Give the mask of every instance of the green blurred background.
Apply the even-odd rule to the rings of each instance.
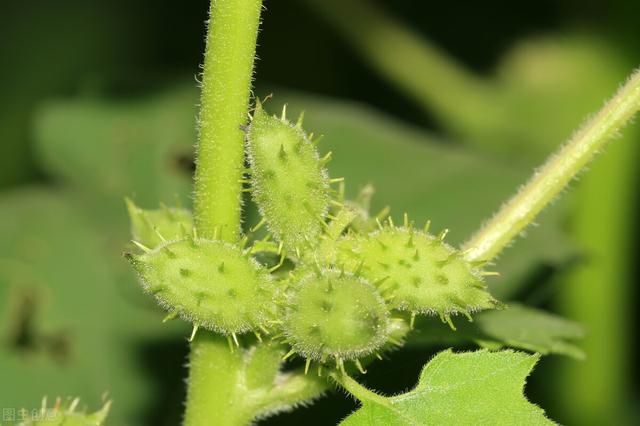
[[[109,425],[177,425],[183,401],[188,326],[177,323],[160,325],[162,314],[142,293],[120,255],[128,242],[124,195],[150,209],[161,202],[189,205],[199,70],[208,2],[36,0],[25,2],[7,0],[0,2],[0,340],[0,407],[39,407],[41,396],[78,396],[95,408],[106,391],[115,402]],[[320,150],[333,150],[332,175],[345,175],[350,196],[370,182],[376,187],[373,209],[390,204],[395,218],[406,211],[419,222],[431,218],[437,230],[450,227],[452,243],[462,243],[589,114],[596,111],[640,61],[640,3],[636,0],[506,2],[449,2],[349,0],[267,0],[259,42],[255,95],[275,94],[266,107],[276,113],[286,101],[292,114],[306,110],[306,129],[326,135]],[[492,291],[503,300],[526,303],[574,321],[554,343],[528,382],[528,395],[561,424],[633,424],[638,417],[636,277],[640,129],[636,123],[567,192],[496,264],[503,276],[491,283]],[[390,393],[412,386],[422,365],[448,341],[428,338],[376,365],[363,380],[368,385]],[[336,393],[309,407],[262,422],[268,424],[333,424],[355,407],[353,402]],[[476,345],[461,338],[457,348],[472,348]],[[518,347],[512,339],[502,338],[501,343]]]

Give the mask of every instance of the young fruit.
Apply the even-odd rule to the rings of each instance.
[[[300,123],[293,125],[284,118],[279,118],[266,114],[258,101],[247,135],[247,152],[251,170],[251,180],[253,197],[271,233],[289,249],[301,248],[316,239],[321,232],[330,201],[329,192],[329,179],[314,145],[302,129]]]
[[[354,360],[372,353],[383,346],[387,340],[390,328],[389,313],[384,301],[374,286],[358,276],[334,270],[327,269],[308,274],[292,287],[288,296],[283,325],[284,333],[293,350],[308,359],[324,362],[333,357],[337,361]]]
[[[173,240],[185,237],[190,233],[193,227],[193,220],[190,210],[179,208],[172,208],[164,206],[160,209],[152,210],[148,210],[142,209],[135,205],[131,199],[125,198],[126,202],[131,224],[131,231],[133,239],[138,243],[150,248],[154,248],[163,243],[163,238],[167,240]]]
[[[48,408],[46,398],[44,398],[40,410],[24,410],[25,417],[29,419],[19,423],[19,426],[100,426],[104,424],[110,409],[111,401],[106,402],[99,411],[91,413],[86,413],[77,409],[80,402],[79,398],[71,399],[64,402],[58,399],[52,408]]]
[[[224,242],[195,238],[189,238],[165,243],[153,250],[140,255],[126,254],[140,276],[145,290],[155,296],[159,303],[169,311],[194,324],[227,335],[231,335],[261,328],[273,314],[275,309],[273,304],[274,286],[267,271],[261,267],[238,248]]]
[[[407,227],[397,227],[390,225],[366,236],[348,235],[339,240],[333,253],[327,253],[326,257],[338,265],[342,265],[349,270],[356,270],[369,281],[380,283],[376,286],[385,297],[390,299],[389,305],[395,309],[424,314],[437,314],[450,324],[450,314],[461,313],[467,316],[471,313],[483,309],[494,308],[499,304],[487,291],[483,279],[484,272],[464,259],[461,252],[443,242],[444,235],[439,237]]]

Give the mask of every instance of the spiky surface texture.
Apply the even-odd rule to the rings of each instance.
[[[30,418],[17,424],[21,426],[100,426],[104,424],[110,409],[111,401],[106,402],[99,411],[88,413],[78,409],[80,402],[80,398],[70,399],[64,402],[59,398],[53,407],[48,407],[46,398],[44,398],[40,410],[25,410],[20,414]]]
[[[191,212],[187,209],[168,207],[152,210],[142,209],[134,204],[133,201],[127,198],[126,202],[131,224],[131,232],[134,240],[148,247],[153,248],[163,243],[163,238],[167,240],[172,240],[185,237],[193,229],[193,220]]]
[[[142,278],[143,286],[169,313],[167,319],[178,316],[194,324],[192,339],[200,326],[228,336],[230,344],[241,345],[236,334],[254,330],[258,339],[272,327],[278,331],[270,337],[292,347],[285,358],[297,354],[307,359],[306,372],[311,362],[333,363],[342,370],[348,360],[362,372],[364,363],[402,345],[418,314],[438,315],[454,329],[451,315],[462,314],[468,317],[475,311],[497,307],[499,303],[487,292],[483,279],[482,265],[468,262],[460,251],[445,243],[444,237],[413,229],[406,213],[402,227],[394,226],[387,207],[372,216],[369,211],[373,188],[365,186],[355,200],[344,199],[345,185],[343,179],[329,179],[324,166],[332,156],[330,152],[320,160],[315,143],[302,129],[300,118],[295,125],[286,120],[284,109],[281,118],[267,114],[258,101],[247,133],[245,146],[250,167],[241,181],[260,209],[261,220],[233,244],[220,242],[220,227],[209,229],[211,239],[198,239],[190,211],[168,208],[144,210],[127,201],[132,224],[133,242],[144,254],[127,256]],[[268,234],[258,241],[255,232],[266,223]],[[336,191],[328,187],[333,183],[340,184]],[[253,255],[267,266],[257,263]]]
[[[482,271],[465,260],[460,252],[447,244],[437,237],[421,231],[404,227],[387,226],[366,236],[349,235],[341,238],[333,249],[333,253],[327,253],[326,257],[350,270],[358,270],[360,274],[371,282],[378,283],[377,287],[385,297],[390,299],[390,306],[395,309],[425,314],[437,314],[448,321],[451,314],[460,313],[467,315],[472,312],[496,307],[497,302],[487,291],[482,278]]]
[[[268,115],[258,103],[256,107],[252,122],[247,133],[247,151],[251,169],[252,195],[272,234],[287,247],[291,249],[303,247],[306,242],[315,240],[322,230],[322,222],[326,216],[330,199],[329,194],[329,180],[319,158],[316,148],[299,125],[293,125],[286,120]]]
[[[274,312],[274,286],[268,273],[238,248],[224,242],[193,238],[188,238],[183,240],[168,242],[149,252],[141,255],[127,254],[128,258],[142,279],[144,289],[155,296],[159,303],[168,310],[197,325],[227,335],[255,330],[264,325]]]
[[[368,355],[383,346],[387,339],[390,327],[388,310],[383,299],[375,288],[365,280],[353,275],[333,270],[323,270],[316,273],[310,273],[292,287],[289,292],[283,326],[286,338],[296,352],[307,358],[319,361],[325,361],[330,358],[350,360]]]

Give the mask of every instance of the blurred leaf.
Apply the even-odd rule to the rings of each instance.
[[[431,318],[419,318],[416,323],[416,331],[407,338],[408,346],[419,346],[440,344],[455,345],[473,342],[488,348],[497,349],[507,346],[539,353],[544,355],[551,354],[562,354],[578,359],[584,359],[585,355],[583,351],[572,342],[584,337],[584,330],[579,324],[550,313],[516,304],[511,304],[504,310],[487,311],[476,314],[472,323],[465,320],[456,322],[456,331],[452,333],[447,325]]]
[[[495,425],[551,425],[556,424],[546,418],[542,409],[526,400],[523,391],[526,379],[540,356],[509,351],[493,352],[482,351],[466,353],[454,353],[446,351],[438,354],[424,367],[417,386],[409,392],[392,397],[383,397],[372,392],[361,389],[353,395],[361,401],[362,407],[343,421],[340,425],[359,426],[367,426],[378,424],[398,426],[437,425],[453,424],[462,425],[490,424]],[[351,386],[347,385],[347,390],[352,391]]]
[[[128,55],[140,54],[134,47],[139,44],[131,39],[139,24],[134,28],[124,27],[122,14],[114,11],[111,3],[89,4],[80,0],[66,0],[55,4],[47,1],[36,0],[27,6],[13,2],[1,2],[0,15],[3,19],[0,28],[0,56],[5,64],[0,70],[0,141],[0,188],[33,178],[36,174],[31,135],[31,116],[34,108],[40,100],[57,92],[75,90],[97,74],[109,74],[115,71],[122,72],[124,60]],[[119,29],[115,32],[114,25]]]
[[[112,396],[114,403],[112,421],[116,424],[135,423],[156,393],[143,365],[140,352],[144,344],[162,336],[177,336],[176,331],[183,328],[179,325],[163,326],[160,322],[161,315],[139,292],[123,261],[117,262],[118,251],[109,246],[107,233],[92,225],[69,192],[33,188],[5,195],[0,200],[0,343],[0,363],[4,385],[0,389],[0,399],[4,406],[23,407],[30,403],[30,408],[39,407],[42,396],[79,395],[91,406],[99,404],[105,391]]]
[[[544,354],[554,353],[567,355],[579,359],[584,359],[584,352],[571,342],[584,337],[584,330],[579,324],[545,312],[519,305],[511,305],[506,310],[486,312],[478,319],[478,326],[488,338],[492,339],[501,344]]]
[[[523,163],[536,164],[571,136],[572,132],[591,114],[599,110],[604,100],[612,95],[631,70],[621,59],[620,52],[606,40],[590,34],[580,33],[570,33],[562,35],[551,35],[526,39],[517,42],[504,56],[496,71],[496,83],[499,87],[499,96],[484,100],[487,105],[502,102],[501,120],[494,120],[487,128],[479,129],[477,134],[468,133],[468,139],[473,140],[497,152],[505,153]]]
[[[131,224],[131,234],[134,240],[141,244],[150,248],[154,248],[162,243],[163,239],[168,240],[173,240],[182,237],[193,229],[193,225],[192,212],[186,209],[169,207],[164,205],[159,209],[149,210],[140,208],[133,203],[133,201],[128,198],[125,200]]]
[[[624,63],[620,50],[606,40],[593,35],[574,31],[560,35],[530,38],[515,43],[497,66],[495,74],[487,77],[474,73],[431,42],[410,29],[372,0],[351,0],[347,6],[341,0],[305,0],[308,4],[331,24],[369,65],[428,113],[433,114],[450,133],[456,135],[461,142],[479,147],[487,152],[498,153],[526,164],[537,164],[568,137],[588,114],[598,110],[603,100],[610,95],[631,70],[630,65]]]
[[[191,175],[195,137],[196,90],[184,86],[153,97],[119,102],[88,99],[50,102],[42,106],[36,118],[36,135],[38,152],[42,163],[51,174],[63,179],[77,189],[95,196],[105,196],[120,200],[125,196],[134,194],[140,205],[156,205],[160,202],[175,204],[176,196],[186,203],[192,186]]]

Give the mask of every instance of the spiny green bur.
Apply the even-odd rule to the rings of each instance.
[[[29,420],[19,423],[19,426],[99,426],[103,425],[110,409],[111,402],[106,402],[101,409],[93,413],[87,413],[75,410],[80,402],[78,398],[61,403],[59,399],[53,408],[48,408],[46,404],[46,399],[44,399],[40,411],[27,410]]]
[[[240,247],[220,241],[194,238],[192,213],[182,209],[142,210],[127,199],[134,241],[144,254],[127,256],[140,276],[145,290],[153,295],[172,317],[178,316],[201,327],[235,338],[235,334],[266,329],[269,324],[279,324],[282,338],[293,348],[286,357],[296,353],[307,359],[306,372],[311,361],[335,361],[338,368],[344,369],[344,361],[353,361],[361,372],[362,364],[381,352],[401,346],[416,314],[437,314],[452,326],[450,315],[460,313],[467,315],[478,310],[497,307],[498,303],[486,290],[481,269],[465,260],[461,252],[443,242],[442,238],[411,228],[405,216],[405,227],[380,225],[379,219],[389,213],[385,209],[373,218],[368,213],[372,189],[366,186],[356,202],[344,201],[342,188],[339,201],[331,200],[327,173],[313,143],[298,124],[266,114],[258,102],[245,140],[252,178],[246,182],[261,212],[262,220],[279,243],[256,241],[250,249],[243,249],[250,236],[245,236]],[[280,263],[267,270],[250,257],[262,244],[280,255]],[[295,268],[289,278],[290,286],[277,285],[288,280],[275,281],[270,274],[282,266],[286,256],[294,260]]]
[[[308,275],[294,285],[289,294],[283,326],[286,337],[294,351],[309,359],[323,362],[330,358],[334,358],[339,361],[356,359],[370,354],[383,346],[386,341],[390,328],[389,313],[384,301],[376,289],[362,278],[349,274],[333,270],[323,270]]]
[[[133,239],[137,242],[147,247],[153,248],[163,243],[163,238],[167,240],[172,240],[185,237],[190,233],[193,228],[193,221],[191,212],[188,209],[164,207],[160,209],[152,210],[148,210],[142,209],[135,205],[132,200],[125,198],[126,202],[131,224],[131,231]]]
[[[293,125],[286,120],[271,116],[264,111],[258,102],[247,135],[247,151],[251,169],[251,180],[253,197],[272,234],[289,249],[302,248],[307,241],[314,241],[321,232],[330,201],[329,192],[329,180],[320,160],[316,148],[299,125]]]
[[[254,330],[264,326],[274,313],[274,287],[268,273],[238,248],[224,242],[194,238],[190,238],[163,244],[154,250],[140,255],[127,255],[142,280],[144,289],[155,296],[159,303],[165,308],[197,326],[201,326],[226,335]]]
[[[437,314],[444,320],[450,323],[450,314],[461,313],[468,316],[471,312],[496,307],[498,303],[486,290],[482,277],[483,272],[465,260],[460,252],[442,241],[442,239],[421,231],[403,227],[387,226],[366,236],[350,235],[339,239],[334,261],[347,267],[357,269],[362,276],[375,283],[382,294],[390,300],[390,306],[395,309],[424,314]]]

